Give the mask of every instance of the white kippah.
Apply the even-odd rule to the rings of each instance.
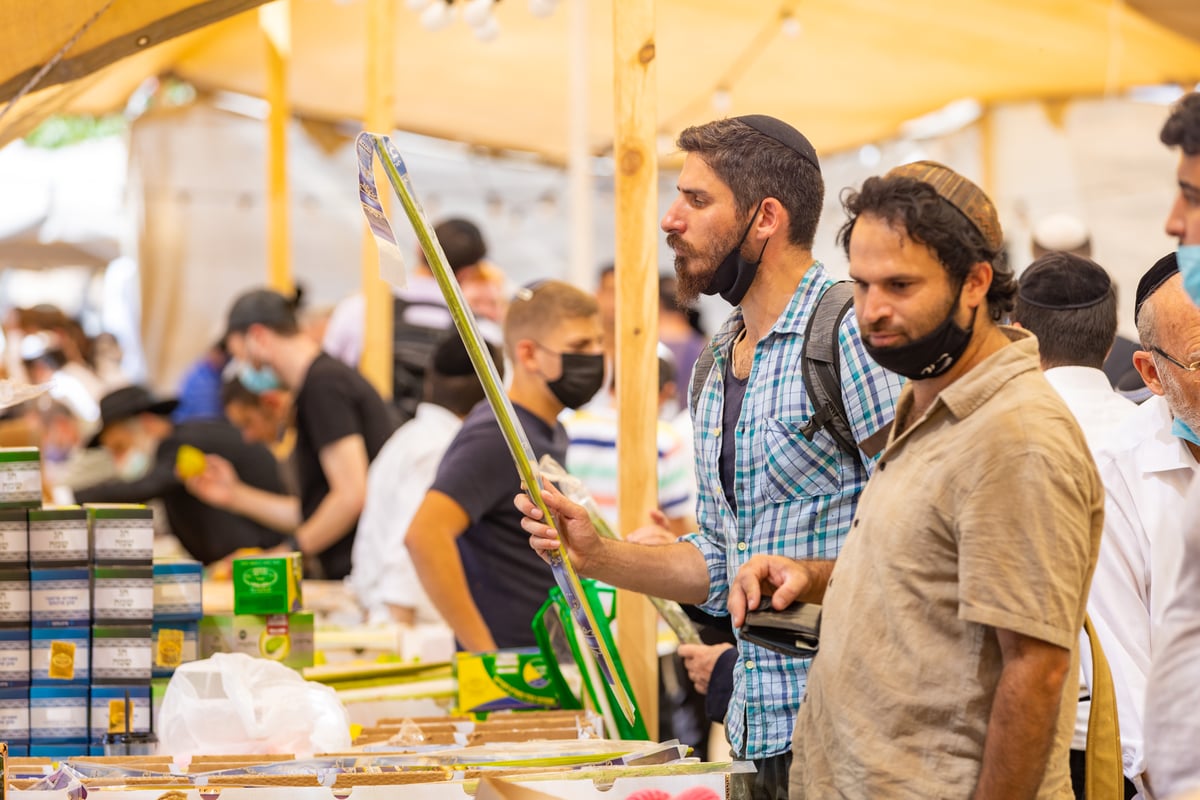
[[[1084,246],[1090,239],[1090,234],[1085,224],[1075,216],[1065,213],[1057,213],[1043,219],[1036,224],[1033,233],[1033,241],[1043,249],[1049,251],[1071,251]]]

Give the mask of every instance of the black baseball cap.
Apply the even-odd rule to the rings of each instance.
[[[265,289],[257,289],[246,293],[237,298],[228,314],[224,341],[232,333],[242,334],[252,325],[259,324],[279,332],[290,333],[298,330],[294,301],[273,290]]]

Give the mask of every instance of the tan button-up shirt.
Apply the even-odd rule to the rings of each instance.
[[[1104,493],[1084,437],[1068,409],[1040,372],[1036,339],[1026,332],[1004,328],[1013,343],[994,353],[942,392],[922,417],[911,421],[912,387],[903,389],[896,419],[909,421],[906,429],[894,434],[861,499],[858,513],[826,594],[820,646],[796,727],[790,797],[800,798],[967,798],[977,784],[994,695],[1003,665],[995,629],[1002,628],[1073,650],[1073,670],[1077,670],[1077,645],[1102,528]],[[1066,680],[1054,748],[1038,798],[1071,798],[1067,758],[1079,686]]]

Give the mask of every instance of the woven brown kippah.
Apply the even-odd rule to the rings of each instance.
[[[919,161],[896,167],[887,173],[887,177],[908,177],[928,184],[944,199],[952,205],[978,229],[991,249],[998,252],[1003,245],[1003,234],[995,207],[983,190],[969,180],[944,165],[930,161]]]

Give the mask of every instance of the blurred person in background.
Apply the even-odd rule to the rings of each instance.
[[[178,393],[179,404],[171,418],[177,423],[195,419],[218,419],[222,417],[221,391],[222,373],[229,361],[229,356],[223,335],[215,340],[201,357],[191,365],[180,381]]]
[[[293,423],[293,398],[290,392],[282,388],[264,390],[256,394],[245,387],[237,373],[241,366],[239,362],[231,362],[232,374],[222,385],[221,400],[225,416],[241,433],[245,442],[266,445],[279,464],[280,473],[287,495],[299,496],[299,482],[292,456],[295,447],[296,433]]]
[[[1034,259],[1039,259],[1050,253],[1061,252],[1088,259],[1092,258],[1092,241],[1089,230],[1083,221],[1073,215],[1065,213],[1054,213],[1038,221],[1032,233],[1031,246]],[[1139,403],[1147,399],[1151,395],[1133,362],[1133,354],[1140,348],[1137,341],[1118,334],[1103,364],[1103,370],[1112,387],[1121,393],[1123,397]]]
[[[75,502],[75,490],[114,479],[116,475],[115,467],[108,452],[102,448],[87,448],[86,444],[94,432],[95,426],[84,422],[64,403],[49,397],[43,397],[27,403],[24,414],[30,429],[35,432],[40,452],[44,479],[52,499],[57,505],[66,505]]]
[[[677,281],[673,276],[661,276],[659,284],[659,339],[671,352],[674,358],[677,385],[689,385],[695,364],[708,340],[704,330],[700,327],[699,312],[689,305],[680,304],[676,292]]]
[[[404,543],[409,524],[434,480],[442,457],[472,409],[486,397],[460,336],[449,332],[432,356],[424,398],[414,418],[400,427],[389,439],[369,469],[367,495],[352,556],[353,567],[346,584],[364,610],[368,622],[393,621],[407,624],[444,622],[423,588]],[[489,343],[490,354],[503,379],[504,361],[501,349]]]
[[[237,431],[224,420],[194,420],[175,425],[169,417],[177,405],[175,400],[157,400],[142,386],[128,386],[102,397],[100,430],[89,444],[103,446],[112,457],[118,479],[79,489],[74,495],[79,503],[145,503],[156,498],[162,500],[171,531],[192,557],[208,565],[241,548],[270,548],[278,545],[283,538],[279,533],[246,516],[230,512],[204,502],[188,492],[176,469],[178,453],[184,444],[222,458],[244,482],[266,492],[278,493],[283,490],[275,460],[263,446],[245,444]]]
[[[326,579],[343,579],[350,573],[353,544],[366,493],[367,469],[395,428],[393,411],[361,374],[322,351],[321,346],[299,330],[294,302],[275,291],[260,289],[244,293],[235,301],[228,314],[226,335],[229,349],[243,359],[238,379],[255,394],[284,387],[293,393],[297,436],[293,457],[299,481],[299,499],[278,491],[265,491],[242,480],[223,459],[207,458],[205,472],[187,482],[188,489],[208,502],[252,518],[273,529],[295,533],[285,547],[318,559]]]

